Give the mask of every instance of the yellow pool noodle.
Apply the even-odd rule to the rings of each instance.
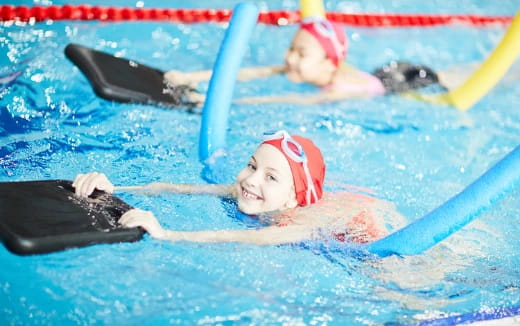
[[[309,17],[315,17],[326,18],[325,10],[324,8],[323,1],[321,0],[300,0],[300,10],[302,19]]]
[[[438,94],[422,94],[414,92],[408,92],[401,94],[405,97],[441,105],[451,105],[462,111],[466,111],[481,98],[491,90],[504,75],[520,53],[520,11],[518,11],[506,33],[493,51],[489,56],[481,65],[462,85],[455,89],[446,93]]]
[[[452,105],[463,111],[467,110],[489,91],[504,75],[520,53],[520,11],[518,11],[510,26],[500,42],[487,59],[467,81],[459,87],[447,93],[448,99]]]

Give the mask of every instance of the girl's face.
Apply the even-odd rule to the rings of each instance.
[[[289,164],[284,156],[279,150],[272,146],[267,144],[262,144],[258,148],[249,161],[248,165],[238,174],[236,180],[237,200],[239,210],[247,214],[256,214],[267,212],[287,209],[296,207],[297,205],[292,174]]]
[[[287,52],[285,57],[286,73],[289,80],[298,83],[305,82],[314,84],[321,87],[328,85],[331,81],[334,73],[338,68],[334,65],[331,60],[327,58],[325,52],[318,41],[308,32],[304,30],[299,30],[293,39],[291,47]]]

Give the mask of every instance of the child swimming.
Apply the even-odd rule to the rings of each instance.
[[[266,134],[264,139],[250,159],[245,168],[237,175],[235,185],[202,185],[155,183],[142,186],[114,187],[104,174],[97,173],[79,174],[72,183],[77,195],[87,197],[96,189],[107,191],[136,191],[154,194],[163,192],[201,194],[208,194],[235,199],[240,212],[257,217],[268,226],[255,229],[183,232],[163,229],[152,212],[136,209],[132,209],[121,216],[119,222],[126,227],[142,227],[154,238],[162,240],[204,242],[239,242],[260,245],[270,245],[292,243],[321,238],[334,238],[341,241],[370,242],[385,236],[388,232],[384,223],[403,225],[404,219],[391,204],[368,196],[346,192],[324,193],[323,188],[326,167],[320,150],[311,140],[282,131]]]
[[[461,69],[457,71],[457,81],[452,81],[453,76],[447,72],[438,74],[426,66],[414,65],[404,62],[392,62],[385,66],[375,70],[372,74],[364,72],[344,63],[348,47],[348,39],[344,27],[322,18],[310,17],[303,20],[298,31],[293,38],[291,45],[285,56],[285,64],[280,66],[252,67],[239,70],[237,80],[244,81],[261,78],[277,74],[285,74],[290,81],[297,83],[309,83],[321,88],[321,92],[314,95],[302,97],[301,94],[276,96],[239,98],[236,102],[249,103],[289,102],[304,104],[309,104],[336,101],[352,98],[369,98],[386,94],[403,92],[438,83],[447,88],[458,86],[469,73],[461,74]],[[212,70],[189,72],[184,72],[173,70],[165,73],[165,78],[174,84],[184,84],[196,87],[198,82],[209,80],[211,76]],[[198,98],[192,100],[203,101],[204,97],[200,93]]]

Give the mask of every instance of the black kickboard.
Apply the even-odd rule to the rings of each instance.
[[[131,242],[140,240],[145,232],[139,228],[124,228],[116,222],[122,214],[132,208],[122,200],[108,193],[96,190],[89,198],[81,198],[75,195],[71,180],[46,180],[44,181],[0,182],[0,238],[8,250],[16,254],[25,255],[48,253],[66,249],[104,243]]]
[[[195,105],[186,100],[184,94],[188,91],[193,89],[185,85],[171,85],[164,77],[164,72],[160,70],[129,59],[116,57],[111,54],[99,51],[77,44],[68,44],[64,51],[67,58],[79,68],[87,78],[98,96],[105,99],[117,102],[155,105],[173,108],[186,106],[190,108]]]

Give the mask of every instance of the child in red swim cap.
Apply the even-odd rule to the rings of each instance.
[[[272,211],[290,209],[300,206],[305,206],[316,203],[322,198],[325,173],[325,166],[321,152],[310,139],[298,136],[290,136],[286,131],[282,130],[275,133],[265,134],[264,140],[250,160],[249,164],[237,175],[236,188],[237,200],[239,209],[248,214],[257,214]],[[259,178],[263,176],[259,172],[265,171],[267,182]],[[275,204],[280,200],[283,200],[279,204]]]
[[[240,98],[235,101],[241,103],[257,103],[288,102],[304,104],[320,103],[355,98],[368,98],[391,93],[397,93],[419,88],[438,83],[441,77],[445,84],[456,76],[455,72],[451,73],[445,72],[438,76],[433,70],[425,66],[411,64],[404,62],[394,61],[385,66],[375,70],[371,75],[345,63],[348,47],[348,39],[344,26],[320,17],[308,17],[303,19],[285,55],[285,64],[277,66],[256,67],[244,68],[239,71],[237,80],[244,81],[262,78],[277,74],[285,74],[290,81],[297,83],[309,83],[319,87],[321,91],[316,94],[304,96],[300,94]],[[195,88],[198,82],[210,79],[212,71],[181,72],[173,69],[165,74],[165,78],[174,84],[187,84]],[[198,94],[198,98],[191,100],[203,103],[204,95]],[[452,88],[458,86],[450,83]]]
[[[77,176],[73,183],[77,196],[88,196],[96,189],[107,191],[136,191],[155,194],[161,192],[205,194],[236,198],[239,211],[266,219],[270,225],[259,229],[184,232],[164,230],[151,212],[133,208],[120,218],[120,223],[128,227],[142,227],[154,238],[172,241],[218,242],[241,242],[263,245],[299,242],[325,236],[359,242],[368,242],[379,238],[387,234],[382,216],[377,210],[377,199],[366,196],[341,193],[325,194],[323,188],[325,173],[325,164],[320,149],[310,140],[300,136],[291,135],[284,130],[273,133],[267,133],[246,166],[237,176],[235,185],[198,185],[157,183],[141,186],[119,187],[115,188],[105,176],[96,172]]]

